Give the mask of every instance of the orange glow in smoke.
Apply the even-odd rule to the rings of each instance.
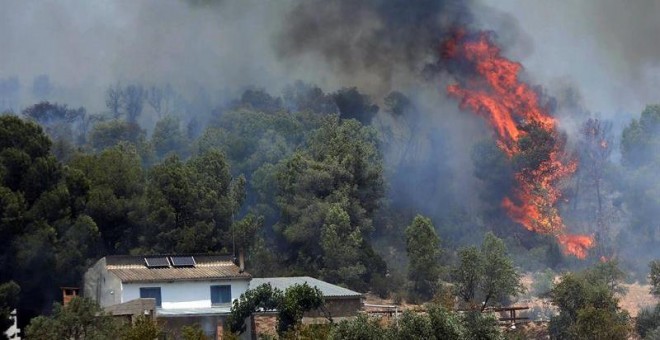
[[[487,33],[481,33],[474,37],[467,38],[464,31],[458,31],[453,38],[444,43],[442,53],[443,57],[467,62],[474,68],[474,73],[465,83],[448,85],[447,90],[450,95],[459,99],[461,108],[470,110],[486,119],[497,133],[497,145],[510,158],[520,153],[518,140],[528,133],[520,126],[534,124],[552,135],[555,141],[559,141],[556,120],[540,105],[538,95],[529,85],[519,80],[518,75],[522,68],[521,64],[502,57],[499,49],[492,41]],[[517,185],[511,198],[504,198],[502,205],[508,215],[527,229],[538,233],[554,235],[565,252],[582,259],[586,257],[588,250],[595,245],[592,236],[566,234],[564,223],[556,207],[556,202],[562,195],[557,186],[561,180],[571,176],[576,171],[577,163],[572,160],[565,160],[563,156],[563,143],[555,142],[546,158],[535,169],[524,169],[515,174]]]

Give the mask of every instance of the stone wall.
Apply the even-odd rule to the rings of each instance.
[[[315,318],[329,316],[333,318],[338,317],[351,317],[355,316],[362,310],[363,304],[360,297],[350,298],[333,298],[325,298],[325,304],[324,309],[312,311],[305,313],[304,317]]]

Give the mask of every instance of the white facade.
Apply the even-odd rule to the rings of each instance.
[[[211,308],[211,286],[218,285],[231,285],[231,297],[232,301],[238,299],[248,288],[249,280],[245,279],[233,279],[231,280],[203,281],[188,281],[174,282],[152,283],[123,283],[121,290],[121,303],[127,302],[135,299],[140,298],[140,288],[151,288],[158,287],[160,288],[162,304],[161,308],[168,309]]]

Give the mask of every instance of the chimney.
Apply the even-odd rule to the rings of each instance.
[[[77,287],[61,287],[61,288],[63,295],[63,306],[67,306],[73,298],[79,295],[79,288]]]
[[[241,273],[244,272],[245,268],[245,265],[244,252],[243,248],[240,248],[239,251],[239,270]]]

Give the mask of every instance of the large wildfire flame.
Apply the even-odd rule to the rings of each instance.
[[[555,204],[562,195],[557,185],[561,180],[571,176],[577,168],[577,161],[567,160],[563,152],[564,145],[559,135],[555,118],[549,115],[540,103],[537,93],[527,84],[518,79],[518,74],[522,68],[521,64],[502,57],[499,49],[493,42],[488,33],[482,32],[469,36],[463,31],[458,31],[443,46],[443,57],[467,64],[473,72],[460,84],[448,85],[447,90],[450,95],[461,100],[461,108],[467,108],[486,119],[497,133],[497,145],[510,159],[521,154],[520,139],[530,134],[531,129],[538,129],[552,137],[547,153],[533,168],[525,168],[515,173],[516,185],[512,198],[506,197],[501,204],[508,215],[527,229],[538,233],[554,235],[565,252],[581,259],[586,257],[588,249],[595,245],[592,236],[566,234],[565,226]]]

